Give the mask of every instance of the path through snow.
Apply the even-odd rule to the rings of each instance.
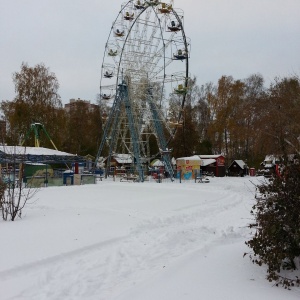
[[[175,270],[183,263],[188,263],[222,245],[237,243],[241,246],[249,237],[247,226],[250,217],[249,212],[253,202],[254,185],[246,178],[213,178],[209,184],[183,183],[127,183],[104,181],[92,186],[79,186],[42,189],[37,195],[39,199],[27,207],[24,219],[11,223],[0,223],[0,229],[2,238],[4,255],[0,257],[0,288],[3,299],[28,299],[32,300],[55,299],[73,300],[80,299],[142,299],[146,298],[134,298],[134,291],[140,292],[139,287],[144,286],[149,282],[169,273],[171,269]],[[245,249],[239,245],[240,253],[236,249],[235,254],[241,258]],[[248,259],[244,259],[243,263],[253,269],[252,265]],[[173,296],[165,299],[184,299],[182,295],[178,298]],[[203,275],[203,270],[199,270],[199,277]]]

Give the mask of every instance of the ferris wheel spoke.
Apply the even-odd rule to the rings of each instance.
[[[137,36],[138,40],[144,40],[145,37],[147,32],[147,25],[151,16],[151,12],[149,9],[147,12],[146,10],[146,15],[145,19],[141,19],[137,21],[138,26],[139,25],[142,25],[142,29]],[[136,50],[140,51],[141,48],[139,47],[142,45],[138,44],[138,49]]]
[[[166,59],[165,65],[161,66],[154,70],[154,68],[152,72],[152,77],[150,78],[154,79],[155,78],[164,71],[165,71],[166,68],[172,63],[172,59],[168,58],[170,59]]]
[[[164,40],[163,43],[162,47],[153,54],[153,56],[148,60],[152,60],[155,59],[155,64],[157,64],[159,60],[166,52],[171,44],[175,33],[172,33],[168,40]]]

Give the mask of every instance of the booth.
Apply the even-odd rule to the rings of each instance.
[[[66,185],[73,185],[74,183],[74,172],[70,170],[68,170],[64,172],[63,175],[63,184]]]
[[[255,176],[256,175],[256,171],[254,167],[253,167],[249,169],[250,171],[250,176]]]
[[[228,176],[239,176],[244,177],[242,176],[248,175],[248,168],[246,164],[243,160],[234,160],[228,168]]]
[[[193,156],[191,157],[187,157],[179,158],[176,160],[177,170],[177,178],[180,178],[186,180],[195,179],[195,174],[199,173],[200,172],[201,160],[199,157],[200,156]]]

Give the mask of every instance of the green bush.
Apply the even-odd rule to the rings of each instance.
[[[277,286],[280,284],[287,288],[300,285],[300,280],[293,271],[299,269],[300,253],[300,165],[293,165],[286,167],[281,177],[275,177],[268,181],[258,186],[259,196],[251,212],[256,221],[248,226],[255,229],[255,233],[251,240],[245,243],[254,251],[250,256],[252,262],[260,266],[264,264],[268,266],[267,273],[267,278],[270,282],[275,281]],[[290,270],[290,272],[284,271],[285,270]]]

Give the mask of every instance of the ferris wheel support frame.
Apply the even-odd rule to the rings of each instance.
[[[154,126],[158,140],[158,143],[160,148],[160,152],[165,163],[165,166],[170,176],[171,180],[172,182],[174,174],[171,162],[170,153],[168,149],[167,148],[167,142],[164,135],[162,125],[161,127],[161,122],[160,117],[153,101],[152,91],[151,87],[149,87],[146,99],[147,99],[151,110],[154,122]]]

